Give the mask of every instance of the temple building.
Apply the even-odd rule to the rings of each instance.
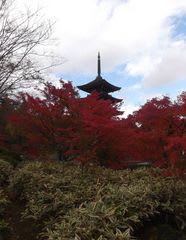
[[[95,80],[92,81],[86,84],[80,86],[76,86],[79,87],[77,88],[88,93],[90,93],[94,91],[97,91],[102,99],[107,100],[109,99],[110,100],[113,102],[121,102],[122,100],[123,99],[118,99],[111,96],[109,93],[117,91],[121,89],[120,87],[115,86],[111,84],[101,77],[101,66],[100,53],[98,53],[98,75]]]

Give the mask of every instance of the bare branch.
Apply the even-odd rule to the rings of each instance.
[[[39,67],[35,61],[33,56],[43,57],[43,53],[37,52],[37,48],[44,45],[48,40],[50,36],[51,32],[51,25],[49,21],[42,21],[39,16],[40,10],[33,12],[27,11],[15,17],[14,16],[11,11],[11,6],[14,1],[10,0],[0,0],[0,94],[8,93],[16,89],[20,88],[27,87],[37,81],[42,81],[43,79],[41,75],[42,70],[47,69],[52,66],[56,66],[56,64],[52,64],[49,66]],[[62,62],[58,63],[57,65],[64,63]],[[49,57],[50,53],[45,56]]]

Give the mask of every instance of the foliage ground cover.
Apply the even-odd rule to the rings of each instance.
[[[6,214],[7,214],[7,210],[9,202],[6,195],[5,194],[1,189],[0,191],[0,236],[4,235],[5,234],[9,231],[9,225],[5,218]]]
[[[116,171],[99,167],[91,166],[85,167],[82,173],[82,169],[79,165],[72,163],[34,162],[32,163],[22,164],[11,177],[9,187],[9,192],[14,193],[14,197],[23,200],[26,204],[25,209],[22,215],[23,219],[31,219],[43,228],[39,239],[62,240],[87,240],[91,239],[98,240],[121,240],[134,239],[134,234],[135,230],[143,226],[145,222],[152,219],[157,216],[163,216],[168,219],[180,228],[185,230],[186,224],[186,185],[181,181],[174,177],[163,177],[159,169],[155,169],[119,170]]]
[[[0,236],[2,236],[9,232],[10,228],[8,221],[6,219],[7,214],[7,210],[9,206],[10,201],[9,203],[8,197],[4,190],[9,183],[9,175],[10,177],[13,173],[13,168],[10,163],[9,163],[5,161],[0,159]]]

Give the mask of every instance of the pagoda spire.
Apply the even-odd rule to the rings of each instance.
[[[108,93],[113,92],[120,90],[122,88],[113,85],[111,84],[101,77],[101,65],[100,52],[98,52],[98,57],[97,66],[98,76],[92,81],[88,83],[83,85],[77,86],[78,88],[79,89],[88,93],[93,93],[91,92],[95,91],[99,94],[100,98],[106,100],[108,99],[112,101],[113,102],[121,102],[122,100],[123,99],[118,99],[113,97]]]
[[[100,52],[98,52],[98,76],[101,76],[101,65]]]

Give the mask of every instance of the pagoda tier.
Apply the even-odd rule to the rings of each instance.
[[[101,66],[100,55],[98,52],[98,75],[95,80],[92,81],[88,83],[83,85],[77,86],[78,88],[79,89],[84,91],[88,93],[90,93],[94,91],[97,91],[100,95],[101,98],[106,100],[108,99],[114,102],[121,102],[122,100],[123,99],[119,99],[115,98],[108,94],[108,93],[117,91],[121,89],[120,87],[115,86],[111,84],[101,77]]]
[[[101,99],[107,100],[111,100],[113,102],[118,102],[118,103],[122,101],[122,99],[118,99],[113,97],[110,95],[106,93],[100,93],[99,95]]]
[[[79,86],[78,87],[79,89],[84,91],[90,93],[93,91],[102,92],[110,93],[111,92],[117,91],[121,89],[120,87],[117,87],[109,83],[104,79],[100,76],[97,76],[96,79],[86,84]]]

